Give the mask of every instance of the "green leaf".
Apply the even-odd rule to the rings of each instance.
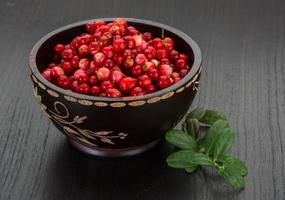
[[[232,156],[227,156],[224,161],[224,165],[223,163],[224,168],[225,168],[229,171],[233,173],[237,173],[241,175],[242,176],[246,176],[248,172],[247,168],[244,162]]]
[[[186,168],[189,169],[193,168],[198,165],[194,163],[191,160],[192,154],[193,156],[193,151],[189,150],[181,150],[174,153],[167,157],[167,162],[170,167],[182,169]]]
[[[216,144],[219,138],[222,133],[222,131],[226,128],[228,128],[228,122],[223,120],[219,120],[213,124],[209,129],[203,139],[203,141],[202,146],[205,148],[208,155],[212,155],[214,151],[215,147],[216,149]]]
[[[192,162],[198,165],[209,166],[214,166],[214,163],[210,157],[202,153],[193,153],[193,155],[191,157],[191,162]]]
[[[233,143],[235,138],[235,134],[233,130],[234,129],[228,128],[224,128],[226,129],[223,129],[219,137],[216,142],[215,147],[214,145],[213,152],[214,158],[219,159],[224,155],[227,154]]]
[[[203,108],[197,107],[199,108],[196,108],[189,113],[188,114],[186,117],[186,119],[191,119],[195,118],[199,120],[204,116],[206,110]]]
[[[183,149],[188,149],[194,151],[196,151],[197,147],[197,144],[195,140],[188,134],[182,131],[175,129],[171,129],[173,130],[169,130],[166,134],[165,137],[167,141],[175,146],[180,148]]]
[[[199,166],[198,165],[195,165],[185,168],[185,170],[187,173],[191,173],[198,169]]]
[[[189,135],[190,134],[193,138],[197,138],[198,136],[199,128],[200,128],[198,120],[195,118],[188,118],[190,119],[186,119],[185,123],[184,121],[185,125],[185,128]]]
[[[217,120],[226,120],[226,118],[224,114],[220,112],[212,110],[207,110],[209,109],[205,110],[203,117],[202,117],[199,119],[198,120],[202,123],[210,125],[214,124]]]
[[[245,187],[245,182],[244,177],[238,174],[233,174],[226,171],[225,171],[221,173],[220,173],[224,178],[226,182],[232,186],[233,188],[240,189]]]

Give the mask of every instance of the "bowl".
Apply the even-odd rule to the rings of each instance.
[[[175,41],[175,49],[186,54],[191,58],[189,61],[192,68],[188,74],[179,82],[159,91],[139,97],[125,97],[115,98],[97,97],[79,94],[71,91],[62,89],[46,80],[41,76],[40,72],[51,60],[54,45],[58,43],[65,43],[69,42],[76,36],[80,35],[84,30],[85,24],[96,19],[88,20],[75,23],[65,26],[53,31],[45,36],[37,42],[31,51],[29,61],[34,94],[39,104],[42,111],[53,123],[60,131],[66,135],[72,146],[81,151],[93,155],[114,157],[135,155],[143,152],[149,149],[159,142],[166,131],[176,126],[183,117],[189,108],[196,94],[199,84],[199,80],[201,72],[201,53],[197,44],[188,36],[184,33],[172,27],[159,23],[147,20],[129,18],[125,18],[130,26],[135,26],[138,30],[151,32],[155,36],[159,37],[163,36],[170,37]],[[102,18],[107,22],[113,21],[116,18]]]

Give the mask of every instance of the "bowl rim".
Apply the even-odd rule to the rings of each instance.
[[[163,95],[169,92],[173,91],[187,83],[191,80],[198,71],[202,63],[202,56],[200,48],[197,44],[193,39],[183,32],[177,29],[167,25],[149,20],[133,18],[124,18],[127,22],[131,22],[145,24],[158,27],[163,30],[167,30],[175,34],[184,40],[191,48],[193,52],[194,56],[194,62],[192,67],[185,77],[184,77],[178,82],[168,87],[150,94],[139,96],[130,96],[114,98],[102,97],[87,95],[76,93],[70,90],[63,89],[50,82],[43,77],[38,69],[36,62],[36,56],[39,49],[44,42],[54,35],[61,32],[96,20],[113,21],[115,17],[109,18],[98,18],[85,20],[66,25],[52,31],[41,38],[33,47],[30,53],[29,59],[29,63],[30,69],[32,73],[39,81],[47,86],[52,89],[62,94],[70,96],[79,99],[84,99],[93,101],[110,102],[119,102],[117,101],[126,102],[136,100],[144,100]]]

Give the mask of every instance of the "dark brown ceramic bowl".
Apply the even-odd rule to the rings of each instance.
[[[126,18],[129,24],[135,27],[141,31],[146,31],[150,32],[155,36],[161,37],[162,33],[167,37],[171,37],[175,42],[175,49],[188,55],[193,58],[189,64],[193,66],[190,72],[179,82],[167,88],[138,98],[134,97],[108,98],[83,95],[75,93],[71,91],[60,88],[46,80],[41,76],[40,72],[51,60],[54,45],[58,43],[68,43],[76,36],[80,35],[84,31],[86,23],[93,20],[83,21],[62,27],[48,34],[38,41],[31,51],[29,62],[33,86],[34,94],[40,105],[41,109],[46,115],[61,132],[65,134],[73,146],[82,151],[93,155],[108,156],[119,156],[134,155],[142,152],[157,144],[165,132],[177,124],[189,108],[197,92],[201,70],[201,53],[197,44],[188,36],[184,33],[176,29],[166,25],[152,21],[130,18]],[[105,18],[104,20],[108,22],[115,18]]]

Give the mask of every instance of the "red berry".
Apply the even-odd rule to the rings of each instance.
[[[73,55],[73,51],[71,49],[67,49],[63,51],[62,51],[61,55],[63,59],[68,60],[72,59]]]
[[[63,75],[64,75],[64,70],[60,67],[56,66],[54,67],[50,70],[50,74],[51,78],[55,78],[55,79],[60,76]]]
[[[157,84],[158,84],[161,89],[162,87],[162,89],[167,87],[171,85],[173,82],[173,81],[170,77],[166,76],[160,76],[157,82]]]
[[[79,85],[78,88],[78,92],[82,94],[88,94],[90,92],[90,88],[88,84],[84,83],[83,83]]]
[[[116,25],[112,26],[109,30],[110,33],[114,35],[120,35],[121,34],[120,29],[120,27]]]
[[[114,63],[112,59],[107,59],[105,62],[104,66],[107,68],[111,69],[114,65]]]
[[[80,60],[78,65],[80,69],[86,70],[90,68],[90,64],[88,59],[87,58],[84,58],[80,59]]]
[[[136,87],[132,88],[130,92],[130,96],[141,96],[146,94],[146,91],[141,87]]]
[[[50,69],[56,66],[56,64],[55,63],[51,63],[48,65],[48,69],[49,67]]]
[[[93,55],[97,53],[100,49],[100,47],[97,41],[95,41],[91,43],[88,47],[88,52]]]
[[[159,69],[160,76],[161,75],[170,76],[172,74],[173,70],[171,66],[166,64],[161,64],[163,65],[160,65],[158,69]]]
[[[156,38],[152,40],[151,44],[154,48],[158,50],[159,49],[163,49],[164,45],[162,40],[160,38]]]
[[[169,52],[169,51],[173,50],[174,43],[172,39],[168,37],[166,37],[165,39],[164,37],[163,43],[164,41],[164,46],[165,50]]]
[[[136,77],[140,76],[143,72],[143,69],[141,65],[138,65],[134,66],[131,70],[131,74]]]
[[[118,65],[120,65],[123,61],[123,57],[118,54],[115,54],[113,57],[114,62]]]
[[[87,32],[91,33],[91,34],[95,32],[96,26],[97,25],[93,22],[88,22],[90,23],[87,23],[85,27],[86,27]]]
[[[119,87],[121,91],[125,93],[129,92],[132,88],[136,86],[137,82],[136,79],[129,77],[128,77],[121,79],[121,80],[119,84]]]
[[[62,75],[57,78],[57,83],[59,87],[66,89],[70,88],[71,83],[68,77],[64,75]]]
[[[96,28],[98,28],[106,24],[106,22],[102,20],[97,20],[95,23]]]
[[[106,90],[106,94],[108,98],[109,97],[114,98],[122,96],[121,95],[121,93],[118,89],[114,88],[110,88]]]
[[[143,39],[141,35],[133,35],[133,38],[135,42],[135,46],[137,47],[141,47],[143,42]]]
[[[138,77],[138,85],[142,87],[145,87],[151,84],[151,80],[149,76],[147,75],[142,75]]]
[[[103,54],[104,53],[107,58],[111,58],[113,56],[113,52],[112,47],[106,46],[108,47],[104,47],[102,50]]]
[[[87,75],[85,71],[81,69],[79,69],[75,71],[73,75],[74,79],[77,80],[78,80],[81,74],[86,74]]]
[[[70,62],[73,68],[75,69],[79,67],[79,57],[76,55],[75,57],[74,55]]]
[[[103,68],[99,68],[96,75],[97,75],[98,79],[101,81],[105,81],[109,80],[110,76],[110,72],[111,73],[109,69],[105,67],[101,67]]]
[[[65,74],[70,74],[72,72],[73,68],[71,64],[71,62],[65,61],[61,63],[61,66],[64,71]]]
[[[167,51],[164,49],[160,49],[156,51],[156,58],[160,59],[159,60],[163,59],[167,57]]]
[[[143,71],[145,71],[145,72],[149,70],[151,68],[155,68],[156,67],[153,62],[150,62],[149,61],[145,62],[145,64],[143,66]]]
[[[179,54],[176,50],[172,50],[169,54],[170,59],[174,61],[178,60],[179,58]]]
[[[99,52],[94,55],[94,59],[93,62],[94,60],[94,64],[96,67],[100,67],[104,65],[106,59],[105,55],[101,52]]]
[[[65,49],[64,45],[60,44],[57,44],[54,48],[54,52],[57,54],[61,54]]]
[[[91,95],[96,96],[98,96],[100,93],[100,87],[98,86],[92,86],[90,91]]]
[[[146,54],[147,59],[151,60],[152,59],[155,57],[156,53],[156,51],[154,47],[150,46],[148,46],[144,51],[145,56]]]
[[[151,61],[157,68],[160,63],[158,60],[154,59],[151,60]]]
[[[173,80],[174,83],[176,83],[180,81],[182,79],[179,77],[175,77]]]
[[[150,32],[147,32],[143,33],[143,39],[146,41],[148,41],[152,39],[152,34]]]
[[[160,60],[160,64],[165,64],[170,65],[171,63],[169,59],[168,58],[164,58]]]
[[[111,72],[110,79],[113,83],[119,83],[120,81],[124,76],[124,75],[121,71],[117,70],[114,70]]]
[[[181,76],[179,74],[178,72],[173,72],[171,75],[171,76],[173,79]]]
[[[181,53],[179,56],[179,58],[185,60],[187,63],[188,57],[186,54]]]
[[[97,77],[93,75],[91,77],[90,75],[89,81],[90,85],[94,85],[93,86],[98,84],[99,81]]]
[[[50,75],[51,69],[48,68],[44,70],[41,72],[41,74],[46,80],[51,81],[51,73]]]
[[[119,53],[125,49],[125,41],[122,39],[115,39],[112,44],[112,45],[114,52]]]
[[[123,52],[123,58],[126,59],[133,56],[132,50],[130,49],[125,49]]]
[[[114,20],[114,23],[119,26],[125,27],[129,26],[128,25],[127,21],[122,18],[118,18]]]
[[[90,34],[84,34],[79,37],[79,42],[81,45],[86,44],[88,44],[90,41],[92,37]]]
[[[124,61],[123,66],[126,68],[131,68],[134,64],[134,59],[133,59],[130,57],[128,58]]]
[[[181,70],[185,68],[187,63],[186,62],[184,59],[178,59],[175,64],[175,67],[179,70]]]
[[[187,69],[183,69],[179,72],[180,78],[181,78],[185,77],[188,72],[188,70]]]
[[[135,62],[139,65],[143,65],[147,60],[146,56],[144,54],[140,53],[139,55],[138,53],[135,59]]]
[[[106,93],[102,92],[98,95],[101,97],[107,97]]]
[[[151,84],[146,87],[145,88],[146,92],[148,93],[152,93],[156,91],[156,87],[153,85]]]
[[[159,71],[155,68],[149,68],[147,71],[147,73],[151,79],[152,80],[158,80],[159,76]]]
[[[79,82],[76,80],[75,80],[71,82],[71,86],[70,87],[72,91],[79,93]]]
[[[79,74],[78,79],[79,82],[82,83],[88,83],[89,82],[89,78],[87,74],[87,73],[84,72],[84,73]]]
[[[114,88],[114,84],[110,81],[105,81],[101,83],[100,87],[101,91],[104,91],[104,93],[107,89]]]
[[[82,57],[86,56],[88,53],[88,46],[86,44],[82,44],[84,45],[79,46],[78,51],[78,55]]]

